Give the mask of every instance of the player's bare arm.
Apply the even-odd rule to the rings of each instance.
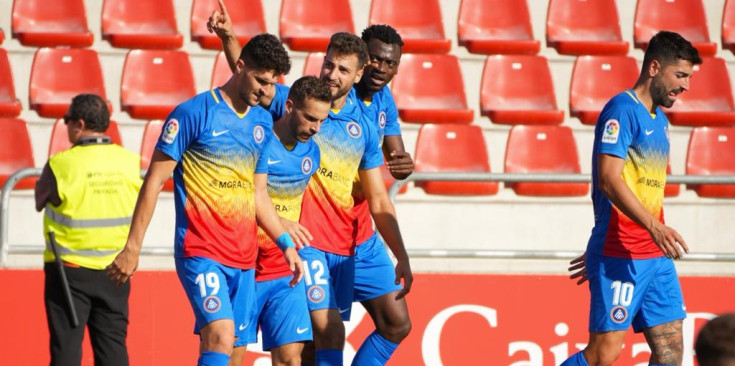
[[[267,174],[254,174],[256,216],[259,225],[266,233],[269,237],[275,241],[286,231],[281,223],[280,218],[275,210],[271,199],[267,192]],[[290,285],[293,286],[300,281],[303,275],[303,265],[299,256],[295,248],[286,248],[283,252],[286,261],[294,275]]]
[[[121,285],[127,281],[137,269],[141,247],[145,233],[152,217],[159,194],[164,184],[168,180],[177,164],[177,162],[167,155],[155,149],[152,157],[150,166],[142,184],[133,214],[129,234],[124,248],[107,268],[108,276],[114,281]]]
[[[627,216],[649,232],[654,242],[668,258],[679,259],[682,254],[681,249],[688,253],[689,249],[682,237],[673,229],[661,223],[647,211],[623,180],[622,175],[625,161],[618,157],[605,154],[598,154],[598,175],[600,189],[611,202]]]
[[[401,180],[406,179],[414,171],[414,163],[411,157],[410,153],[406,152],[402,138],[400,135],[384,136],[383,151],[387,161],[386,165],[393,178]]]
[[[297,222],[292,221],[282,217],[280,219],[281,223],[285,229],[294,240],[298,249],[305,246],[309,246],[310,241],[313,240],[313,237],[306,227]]]
[[[386,243],[397,260],[396,267],[396,284],[403,278],[404,283],[403,290],[396,295],[396,299],[402,298],[410,292],[413,279],[409,258],[404,245],[398,224],[394,207],[389,198],[382,179],[382,175],[379,168],[364,170],[359,170],[358,172],[368,204],[370,211],[378,231]]]

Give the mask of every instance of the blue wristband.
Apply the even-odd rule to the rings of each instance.
[[[289,248],[295,248],[295,245],[291,237],[288,232],[285,232],[279,236],[276,240],[275,242],[278,247],[283,251],[284,251]]]

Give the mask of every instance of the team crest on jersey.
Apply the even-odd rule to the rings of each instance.
[[[347,131],[350,136],[354,138],[358,138],[361,134],[361,129],[359,125],[355,122],[349,122],[346,126]]]
[[[256,143],[261,143],[263,140],[265,136],[265,133],[262,127],[260,126],[255,126],[255,127],[253,131],[253,136]]]
[[[668,141],[670,142],[670,131],[668,127],[669,126],[666,126],[664,127],[665,133],[667,140]]]
[[[324,300],[325,296],[325,294],[324,290],[321,286],[315,285],[309,288],[307,292],[307,296],[310,301],[314,303],[319,303]]]
[[[385,128],[386,124],[386,113],[383,111],[381,111],[379,115],[378,121],[379,123],[380,128]]]
[[[605,124],[604,128],[602,132],[602,136],[601,143],[608,143],[613,144],[617,143],[619,135],[620,129],[620,125],[618,121],[614,119],[609,119]]]
[[[622,306],[617,306],[612,309],[610,313],[610,317],[612,321],[618,324],[623,323],[627,318],[628,314],[626,309]]]
[[[305,175],[309,175],[311,172],[313,167],[313,163],[311,158],[309,157],[305,157],[302,161],[301,165],[302,173]]]
[[[202,306],[203,305],[204,310],[210,313],[212,313],[216,312],[220,309],[221,305],[220,299],[215,296],[209,296],[204,299]]]
[[[163,132],[161,136],[162,141],[169,144],[173,143],[173,142],[179,131],[179,122],[173,118],[168,120],[163,128]]]

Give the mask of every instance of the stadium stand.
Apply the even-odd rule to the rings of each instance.
[[[540,126],[518,125],[511,129],[507,140],[504,167],[505,173],[540,173],[577,174],[581,173],[579,158],[577,151],[575,138],[571,129],[565,126]],[[588,193],[589,183],[552,183],[518,182],[516,183],[506,183],[505,187],[513,189],[517,195],[528,196],[583,196]]]
[[[34,160],[30,137],[24,120],[12,118],[0,118],[0,129],[4,132],[0,134],[0,186],[4,184],[10,175],[21,169],[34,167]],[[15,189],[34,189],[36,178],[27,178],[20,181],[15,187]]]
[[[628,43],[622,40],[617,9],[614,0],[596,0],[592,1],[580,0],[549,0],[546,27],[546,35],[547,45],[556,49],[559,54],[568,55],[609,55],[618,54],[623,55],[628,52]]]
[[[232,22],[233,30],[240,44],[243,45],[253,36],[266,32],[266,27],[261,0],[239,0],[226,3],[228,15],[230,16]],[[191,14],[190,32],[192,41],[196,42],[204,49],[217,50],[221,50],[222,48],[220,39],[214,34],[208,31],[206,25],[209,18],[214,10],[219,10],[218,0],[193,0]]]
[[[143,119],[164,119],[175,106],[195,95],[196,91],[191,65],[187,53],[183,51],[167,50],[130,50],[126,57],[122,75],[120,96],[122,110],[127,112],[132,118]]]
[[[710,41],[709,33],[703,4],[701,0],[672,1],[668,0],[638,0],[635,16],[634,27],[634,37],[635,47],[645,50],[651,37],[661,30],[667,30],[677,32],[692,43],[698,50],[701,56],[714,56],[717,51],[717,44]]]
[[[91,49],[40,48],[35,53],[31,71],[29,91],[29,100],[30,108],[34,110],[42,117],[60,118],[64,115],[74,96],[81,93],[88,93],[97,94],[106,100],[105,86],[101,66],[96,52]],[[108,101],[108,107],[112,112],[112,106]]]
[[[423,0],[405,1],[383,0],[372,0],[370,9],[369,24],[388,24],[394,27],[400,34],[405,44],[401,50],[405,53],[448,53],[451,48],[451,40],[445,38],[442,13],[438,0]]]
[[[664,197],[672,198],[675,197],[679,196],[680,192],[681,184],[667,183],[665,186],[664,193]],[[670,162],[667,166],[667,175],[671,175],[671,165]]]
[[[725,60],[720,58],[703,58],[703,64],[695,66],[694,74],[690,82],[690,89],[679,95],[676,102],[671,109],[665,111],[671,124],[686,126],[719,126],[735,124],[735,108],[729,74]]]
[[[0,117],[16,117],[20,114],[22,106],[16,95],[12,72],[7,52],[5,49],[0,48]]]
[[[332,34],[339,32],[345,32],[354,33],[354,24],[349,0],[282,0],[279,28],[279,33],[282,40],[291,50],[297,51],[320,52],[326,49]]]
[[[320,76],[321,67],[326,53],[320,52],[313,52],[308,54],[305,60],[302,75],[303,76],[311,75],[316,76]]]
[[[569,99],[569,107],[571,116],[579,119],[583,124],[594,125],[602,109],[611,97],[634,85],[640,70],[635,59],[629,56],[579,56],[575,61],[571,81]]]
[[[686,174],[691,175],[735,175],[735,127],[699,127],[693,129],[690,136],[686,161]],[[698,185],[687,185],[687,189],[693,189],[699,197],[721,198],[735,198],[735,185],[722,185],[700,184]]]
[[[151,159],[157,142],[159,138],[164,121],[160,120],[150,120],[146,125],[143,133],[140,152],[141,162],[141,169],[148,169],[150,165]],[[163,190],[165,191],[172,192],[174,188],[173,178],[169,178],[164,185]]]
[[[459,11],[458,28],[458,44],[467,48],[468,52],[478,54],[537,54],[540,49],[540,42],[534,39],[530,18],[529,10],[526,1],[510,0],[462,0]]]
[[[102,38],[106,40],[114,47],[136,49],[177,49],[183,45],[183,37],[177,29],[174,6],[172,0],[141,1],[133,0],[104,0],[102,15]]]
[[[421,127],[416,141],[415,162],[415,172],[490,172],[490,165],[485,141],[480,127],[475,125],[456,125],[426,124]],[[417,181],[415,185],[423,189],[427,194],[444,195],[497,195],[499,183],[495,182],[457,182]]]
[[[413,123],[471,123],[474,118],[473,110],[468,109],[466,99],[463,80],[459,62],[456,56],[452,55],[432,54],[404,54],[401,59],[400,70],[393,80],[392,89],[401,121]]]
[[[38,0],[14,0],[12,15],[12,36],[18,40],[23,46],[40,47],[67,46],[72,47],[90,47],[94,41],[94,36],[88,28],[83,0],[56,0],[52,1]]]
[[[560,124],[564,119],[564,111],[557,108],[556,98],[550,71],[547,60],[543,56],[529,55],[494,55],[487,58],[484,66],[481,87],[481,97],[480,106],[482,115],[488,116],[494,124]]]
[[[67,125],[64,122],[63,118],[59,118],[54,124],[49,142],[48,157],[50,157],[57,153],[65,150],[71,147],[72,145],[69,141]],[[109,124],[108,128],[105,132],[110,138],[112,143],[123,146],[118,124],[114,121],[111,120]]]
[[[726,0],[723,11],[722,19],[721,34],[721,41],[723,50],[727,49],[734,53],[735,53],[735,1],[731,0]]]

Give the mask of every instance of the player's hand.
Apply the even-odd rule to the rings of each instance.
[[[302,279],[303,275],[303,263],[295,248],[287,248],[284,252],[284,257],[291,271],[294,275],[292,279],[289,283],[292,288]]]
[[[680,259],[682,256],[682,248],[685,253],[689,253],[689,249],[683,238],[673,228],[666,226],[660,222],[656,222],[650,232],[650,234],[654,242],[660,249],[667,258],[676,259]]]
[[[137,253],[132,253],[126,248],[121,251],[116,257],[111,264],[106,267],[108,277],[114,282],[122,286],[127,280],[133,276],[133,274],[137,269],[139,257]]]
[[[299,249],[309,245],[310,241],[313,240],[313,237],[308,230],[303,226],[297,222],[281,218],[281,223],[294,241],[294,242]]]
[[[395,272],[395,284],[400,284],[402,277],[403,281],[403,289],[396,295],[395,300],[399,300],[404,297],[410,292],[413,280],[413,277],[411,269],[410,264],[408,260],[400,261],[400,260],[396,263]]]
[[[405,152],[392,151],[386,164],[387,168],[393,177],[397,179],[404,179],[410,175],[414,170],[414,163],[409,152]]]
[[[222,39],[226,39],[234,36],[231,19],[228,13],[225,5],[223,0],[218,0],[220,10],[215,10],[210,17],[207,24],[207,28],[210,33],[214,33]]]
[[[573,272],[569,279],[579,278],[576,285],[580,285],[588,280],[586,266],[586,252],[580,256],[570,261],[570,266],[567,271]]]

